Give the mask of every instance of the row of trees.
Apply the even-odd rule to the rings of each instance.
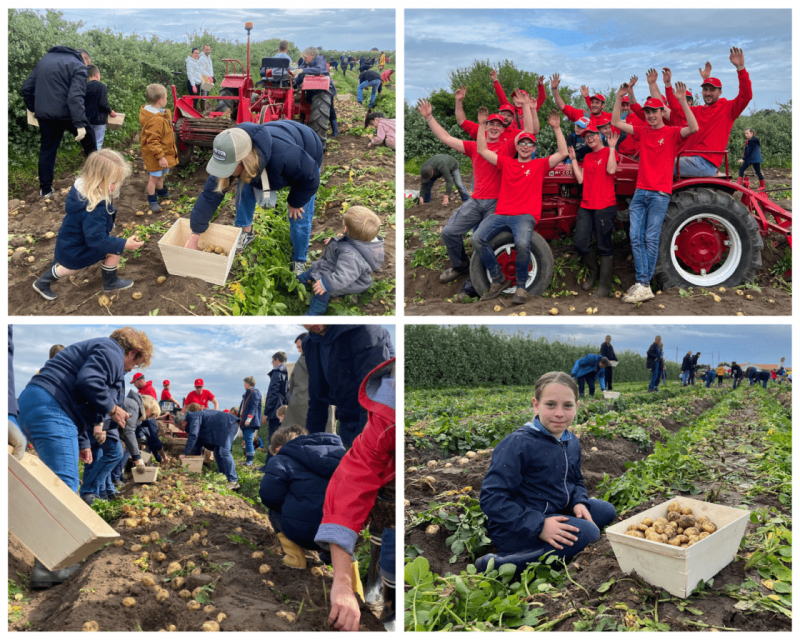
[[[405,331],[405,384],[411,388],[438,388],[462,386],[499,385],[533,385],[538,377],[550,371],[570,372],[576,360],[590,353],[598,353],[606,333],[599,328],[597,343],[580,345],[548,340],[544,337],[534,338],[522,333],[496,332],[484,325],[461,325],[446,327],[435,325],[407,325]],[[646,358],[629,350],[614,348],[620,364],[614,368],[614,382],[647,382],[651,373],[646,367]],[[679,375],[680,367],[676,362],[666,362],[668,377],[673,380]]]

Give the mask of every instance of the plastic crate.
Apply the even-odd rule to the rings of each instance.
[[[241,230],[235,227],[211,223],[207,231],[200,236],[199,251],[183,248],[191,233],[189,220],[181,217],[161,239],[158,244],[167,270],[170,275],[189,277],[195,277],[215,285],[224,285],[226,281],[235,256],[235,251]],[[222,246],[229,255],[202,252],[202,249],[209,245]]]

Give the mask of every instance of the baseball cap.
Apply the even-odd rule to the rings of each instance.
[[[693,94],[687,88],[686,93],[686,97],[689,98],[693,98]]]
[[[526,138],[530,140],[535,144],[536,140],[535,135],[531,133],[525,132],[523,131],[516,136],[515,140],[515,144]]]
[[[196,379],[194,383],[194,386],[204,386],[204,383],[202,379]]]
[[[596,99],[600,101],[605,102],[605,97],[601,94],[598,93],[593,96],[590,97],[590,101],[592,99]]]
[[[511,93],[512,98],[519,93],[521,95],[527,95],[528,92],[526,90],[522,89],[521,88],[518,92],[516,89]]]
[[[621,101],[622,104],[626,103],[630,103],[629,97],[627,95],[623,97]]]
[[[242,129],[235,127],[222,132],[214,138],[212,156],[206,169],[210,175],[220,178],[227,178],[231,176],[241,160],[249,154],[252,149],[252,138]]]
[[[580,132],[581,137],[584,137],[588,132],[594,133],[599,135],[600,132],[594,124],[589,124],[589,125],[585,127],[583,131]]]
[[[504,119],[498,114],[492,114],[488,116],[487,120],[487,124],[490,122],[494,121],[498,121],[502,123],[504,123]]]
[[[575,124],[584,129],[590,124],[590,120],[589,118],[584,116],[579,119],[575,122]]]
[[[515,108],[510,105],[506,103],[505,104],[501,104],[499,108],[498,107],[498,112],[505,111],[510,111],[511,113],[515,113]]]
[[[164,380],[163,382],[163,386],[168,386],[170,385],[170,381],[168,380]]]
[[[649,109],[647,108],[653,109],[664,108],[665,106],[661,100],[650,97],[644,102],[643,109]]]
[[[132,381],[133,382],[134,382],[140,379],[144,378],[143,374],[138,372],[133,376]]]
[[[705,79],[702,84],[701,86],[710,85],[716,88],[722,88],[722,84],[720,80],[718,78],[710,77],[706,79]]]

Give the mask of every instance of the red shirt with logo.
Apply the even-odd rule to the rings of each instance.
[[[588,117],[592,126],[599,127],[606,121],[610,122],[610,114],[602,111],[597,115],[593,115],[589,109],[585,112],[570,105],[564,104],[563,112],[572,123],[577,121],[583,117]],[[612,126],[612,131],[619,133],[619,129]],[[587,103],[590,101],[587,97]]]
[[[617,151],[621,154],[631,156],[635,155],[639,150],[640,146],[639,141],[635,139],[633,135],[627,135],[624,140],[623,140],[617,144]],[[628,114],[625,120],[626,123],[632,126],[647,126],[647,122],[639,118],[632,110]]]
[[[633,136],[640,142],[639,168],[636,188],[662,192],[672,194],[674,162],[682,139],[680,127],[664,126],[656,130],[648,125],[634,126]]]
[[[209,405],[216,397],[207,389],[204,389],[200,394],[193,390],[187,396],[185,400],[185,406],[193,403],[197,403],[207,409]]]
[[[542,191],[544,176],[550,168],[549,158],[532,159],[524,163],[506,156],[498,156],[498,167],[502,175],[500,193],[495,211],[495,215],[504,215],[508,216],[529,214],[538,222],[541,216],[542,202]]]
[[[464,154],[471,159],[473,167],[474,188],[472,199],[497,199],[500,191],[501,175],[499,168],[481,156],[477,150],[477,143],[472,141],[464,141]],[[513,141],[507,140],[487,143],[488,149],[494,152],[499,156],[513,157],[516,151]]]
[[[615,184],[615,176],[608,173],[607,169],[610,147],[602,147],[600,150],[588,153],[585,157],[581,166],[583,173],[583,196],[580,206],[586,209],[597,210],[616,205]],[[615,152],[616,157],[619,161],[619,154]]]
[[[522,130],[512,124],[505,128],[499,139],[501,141],[505,141],[509,140],[513,143],[516,137]],[[476,140],[479,126],[478,124],[472,121],[465,120],[460,127],[474,140]]]

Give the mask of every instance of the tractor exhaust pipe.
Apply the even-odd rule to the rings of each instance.
[[[253,22],[245,22],[245,28],[247,32],[247,57],[246,76],[249,81],[251,77],[250,64],[250,32],[253,28]]]

